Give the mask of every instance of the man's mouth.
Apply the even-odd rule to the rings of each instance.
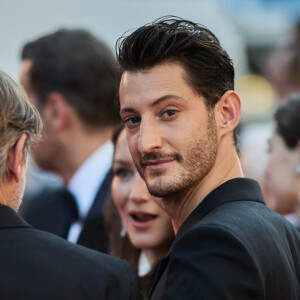
[[[182,156],[176,153],[169,154],[155,153],[149,153],[140,158],[140,166],[144,169],[146,168],[155,170],[163,167],[169,163],[174,161],[178,161],[180,163],[182,160]]]
[[[163,167],[167,164],[175,160],[174,159],[174,158],[170,159],[166,159],[150,160],[146,160],[142,162],[143,169],[144,168],[153,169],[153,170],[162,168]]]

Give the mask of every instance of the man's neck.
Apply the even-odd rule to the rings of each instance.
[[[94,152],[111,139],[112,129],[103,130],[86,134],[86,132],[78,132],[71,134],[64,145],[64,147],[61,152],[60,161],[63,161],[64,163],[57,167],[59,175],[62,177],[65,184],[68,184],[70,180],[75,173],[80,167]]]
[[[236,152],[232,150],[232,153],[225,153],[227,155],[217,156],[214,166],[210,172],[199,182],[189,189],[168,198],[162,199],[161,205],[171,218],[175,234],[176,234],[183,223],[192,212],[204,199],[211,192],[226,181],[234,178],[243,177],[243,174],[238,156]]]

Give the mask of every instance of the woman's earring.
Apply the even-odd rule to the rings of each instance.
[[[296,167],[296,173],[299,177],[300,175],[300,165],[299,163]]]
[[[123,237],[125,237],[127,233],[127,231],[123,223],[122,222],[121,227],[120,236]]]

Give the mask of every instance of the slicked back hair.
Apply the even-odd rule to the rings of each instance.
[[[219,99],[226,91],[234,89],[234,69],[231,60],[226,52],[221,46],[216,36],[205,27],[189,21],[175,17],[163,17],[150,24],[148,24],[139,28],[131,34],[118,40],[117,47],[117,57],[122,71],[133,71],[146,70],[165,62],[177,62],[181,64],[186,73],[186,80],[189,85],[205,98],[209,107],[213,107]]]
[[[140,71],[147,70],[157,65],[165,63],[179,63],[185,71],[185,81],[200,95],[204,97],[207,108],[212,109],[221,97],[226,91],[234,89],[234,68],[231,60],[226,51],[222,48],[218,39],[212,32],[205,27],[196,23],[173,16],[167,16],[158,19],[151,23],[139,28],[132,33],[121,37],[117,42],[116,47],[116,54],[122,72],[127,71]],[[235,145],[237,142],[237,138],[235,134]]]

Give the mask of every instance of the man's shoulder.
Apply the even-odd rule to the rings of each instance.
[[[240,200],[242,201],[229,201],[221,204],[202,217],[195,221],[193,225],[184,235],[189,234],[189,232],[198,232],[221,231],[227,232],[230,235],[234,236],[242,242],[248,241],[252,244],[266,241],[270,242],[267,236],[272,236],[272,241],[284,239],[288,235],[296,236],[296,240],[300,235],[294,227],[290,223],[277,213],[268,208],[266,205],[257,201]]]
[[[43,252],[35,258],[43,260],[50,256],[55,257],[57,261],[61,258],[61,264],[80,265],[90,268],[92,264],[96,270],[100,265],[102,270],[107,269],[113,270],[116,266],[125,270],[129,266],[126,262],[103,253],[90,249],[80,245],[72,243],[53,234],[33,228],[21,228],[18,233],[19,237],[15,236],[23,246],[24,251],[29,246],[29,251],[38,253],[39,252]]]
[[[195,226],[209,225],[222,227],[227,230],[235,232],[241,232],[250,234],[252,233],[256,235],[265,231],[274,231],[290,230],[294,232],[294,228],[290,223],[277,213],[270,209],[263,203],[253,200],[245,200],[241,199],[240,201],[225,202],[217,207],[195,223]]]
[[[273,295],[272,290],[268,288],[271,281],[271,286],[279,286],[282,291],[281,295],[295,292],[288,292],[289,289],[293,290],[298,284],[300,276],[300,256],[299,252],[300,246],[300,234],[281,217],[277,214],[271,211],[261,203],[255,202],[234,201],[222,204],[204,216],[198,218],[188,229],[176,236],[169,253],[160,272],[161,279],[154,291],[168,294],[171,286],[177,291],[172,294],[175,298],[188,293],[197,297],[200,293],[207,295],[207,299],[216,299],[222,297],[223,293],[234,294],[238,291],[238,296],[232,298],[239,299],[261,299],[265,293]],[[283,299],[279,296],[271,299]],[[229,288],[238,286],[237,290]],[[180,267],[182,272],[177,272]],[[266,284],[265,278],[269,278]]]
[[[227,202],[219,206],[198,220],[185,232],[175,239],[171,252],[171,258],[189,260],[196,260],[200,257],[225,255],[230,256],[233,252],[236,255],[240,254],[258,269],[266,271],[268,264],[274,266],[277,270],[286,268],[291,260],[297,268],[300,268],[300,256],[299,252],[300,246],[300,234],[293,226],[277,213],[271,210],[262,203],[253,201],[236,201],[232,202]]]
[[[108,299],[113,299],[116,297],[119,299],[136,299],[138,288],[137,277],[134,271],[128,262],[94,250],[67,241],[49,233],[44,232],[33,229],[31,229],[33,233],[37,231],[38,238],[38,242],[45,249],[45,255],[43,261],[47,259],[47,256],[58,257],[57,264],[61,264],[60,270],[68,274],[73,282],[77,282],[81,281],[83,276],[89,278],[89,285],[94,287],[102,293],[102,295],[108,295]],[[70,270],[73,275],[70,275]]]
[[[137,292],[137,285],[135,273],[128,262],[87,248],[79,245],[74,244],[52,234],[29,227],[25,228],[13,228],[0,232],[0,254],[3,260],[2,269],[10,269],[13,277],[14,272],[18,272],[18,276],[31,277],[31,284],[37,284],[42,281],[41,275],[47,283],[36,289],[41,290],[53,285],[53,295],[59,295],[70,292],[70,295],[75,294],[97,295],[100,299],[106,294],[115,296],[109,296],[108,299],[131,299],[131,294]],[[23,284],[19,284],[20,289],[28,289]],[[96,299],[96,297],[88,296],[86,299]],[[71,286],[74,286],[75,291],[70,291]],[[58,276],[64,279],[58,280]],[[14,269],[15,264],[19,267]]]

